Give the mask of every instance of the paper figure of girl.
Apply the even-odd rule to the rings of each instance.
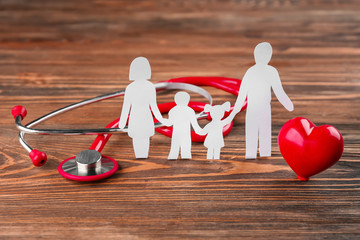
[[[153,114],[158,121],[164,124],[165,122],[157,106],[156,95],[156,90],[153,84],[149,81],[151,77],[151,68],[148,60],[143,57],[137,57],[132,62],[130,66],[129,77],[129,81],[134,81],[126,87],[123,105],[119,123],[119,128],[124,128],[128,119],[128,134],[131,139],[132,137],[133,147],[136,158],[147,158],[148,156],[150,141],[150,137],[154,135],[155,132],[154,127]]]
[[[167,159],[172,160],[178,159],[179,151],[181,151],[181,159],[191,159],[191,125],[197,134],[201,129],[197,121],[195,112],[192,108],[188,106],[190,99],[190,95],[184,91],[176,93],[174,100],[177,105],[170,110],[168,115],[169,117],[169,121],[168,126],[172,124],[173,128],[170,153]]]
[[[226,102],[221,105],[210,106],[209,104],[205,105],[204,112],[209,112],[212,119],[212,121],[205,126],[199,133],[201,135],[207,135],[204,142],[204,146],[208,148],[207,155],[207,159],[220,159],[221,148],[224,147],[223,127],[231,122],[234,116],[235,115],[229,115],[226,119],[220,120],[224,117],[225,111],[230,111],[230,102]]]

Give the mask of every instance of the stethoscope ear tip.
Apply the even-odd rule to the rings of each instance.
[[[46,163],[47,159],[47,157],[46,153],[36,150],[38,149],[34,149],[29,153],[29,157],[30,157],[32,161],[34,166],[38,167],[42,166]]]
[[[26,117],[27,113],[27,111],[25,107],[20,105],[16,105],[18,106],[13,107],[11,112],[15,120],[17,116],[21,116],[22,120],[23,119]]]

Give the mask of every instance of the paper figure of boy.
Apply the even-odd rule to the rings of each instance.
[[[149,81],[151,77],[151,68],[148,60],[143,57],[137,57],[132,62],[130,66],[129,77],[129,81],[134,81],[126,87],[123,105],[119,123],[119,128],[124,128],[129,116],[128,125],[128,134],[131,139],[132,137],[134,151],[136,158],[147,158],[148,156],[150,141],[150,137],[155,134],[154,127],[153,114],[158,121],[164,124],[166,123],[161,114],[158,108],[156,100],[156,90],[154,85]]]
[[[220,120],[224,117],[225,111],[230,111],[230,102],[226,102],[221,105],[210,106],[209,104],[205,105],[204,112],[209,112],[212,119],[212,121],[205,126],[198,134],[203,135],[207,135],[204,142],[204,146],[208,148],[207,155],[207,159],[220,159],[220,155],[221,149],[224,145],[223,130],[224,126],[230,123],[235,115],[229,115],[226,119]]]
[[[289,111],[293,111],[294,107],[291,101],[284,91],[281,82],[278,72],[273,66],[268,65],[269,62],[272,56],[272,46],[267,42],[262,42],[255,47],[254,54],[256,64],[247,70],[243,78],[233,112],[229,115],[234,115],[240,111],[247,96],[246,123],[246,159],[255,159],[257,155],[258,140],[260,156],[263,157],[271,156],[271,108],[270,104],[271,100],[271,89],[273,89],[275,95],[281,104]]]
[[[191,159],[191,125],[195,131],[195,132],[199,132],[201,129],[197,121],[195,112],[192,108],[188,106],[190,98],[189,94],[182,91],[175,94],[174,100],[177,105],[170,110],[168,114],[169,117],[167,126],[172,125],[173,127],[170,152],[168,158],[170,160],[174,160],[178,158],[180,150],[181,152],[181,159]]]

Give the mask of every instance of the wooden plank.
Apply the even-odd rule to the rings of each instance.
[[[224,239],[358,239],[360,235],[360,177],[359,173],[360,139],[360,94],[360,34],[360,4],[356,1],[292,1],[288,0],[262,1],[229,0],[173,1],[50,1],[37,0],[33,1],[0,1],[0,113],[1,140],[0,151],[0,239],[75,239],[156,239],[203,238]],[[170,139],[157,134],[152,139],[149,159],[139,160],[134,158],[131,141],[126,135],[114,135],[102,153],[115,158],[122,168],[114,177],[98,183],[79,183],[65,180],[57,173],[57,166],[63,160],[90,146],[93,137],[27,136],[30,144],[49,155],[49,162],[41,168],[33,167],[26,153],[19,144],[10,111],[14,105],[25,105],[28,110],[27,122],[55,109],[80,100],[120,89],[128,84],[128,70],[131,60],[138,56],[145,56],[151,61],[153,82],[181,76],[222,76],[240,78],[253,63],[253,47],[261,41],[268,41],[273,45],[274,54],[271,64],[278,69],[285,89],[295,104],[295,112],[289,113],[274,99],[272,105],[273,135],[273,157],[245,161],[244,112],[236,117],[233,131],[226,137],[221,160],[209,162],[206,158],[206,148],[201,144],[193,144],[193,160],[168,161],[167,156],[170,149]],[[345,145],[344,154],[337,164],[306,182],[299,182],[280,154],[277,144],[277,134],[286,120],[302,115],[317,124],[332,124],[343,134]],[[122,97],[70,112],[44,123],[41,127],[102,127],[120,115]],[[217,105],[227,101],[235,102],[235,97],[216,89],[208,88]],[[158,95],[158,102],[166,102],[173,98],[174,92]],[[202,101],[201,97],[191,94],[192,99]]]

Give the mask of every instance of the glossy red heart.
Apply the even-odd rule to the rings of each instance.
[[[339,131],[334,127],[330,125],[324,125],[318,127],[306,118],[298,117],[287,121],[280,130],[278,138],[278,142],[281,154],[300,180],[307,181],[312,176],[325,170],[337,162],[340,158],[343,152],[344,145],[343,138]]]

